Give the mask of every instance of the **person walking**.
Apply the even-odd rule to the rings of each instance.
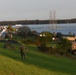
[[[20,51],[21,57],[22,59],[26,59],[26,55],[24,50],[24,46],[21,45],[20,47]]]

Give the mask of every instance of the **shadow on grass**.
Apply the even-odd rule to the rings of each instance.
[[[20,61],[24,63],[25,64],[31,64],[40,68],[49,70],[50,71],[60,72],[70,74],[71,75],[75,75],[76,69],[75,65],[76,67],[76,65],[70,62],[70,59],[69,61],[65,59],[61,59],[54,57],[48,56],[40,53],[29,51],[27,51],[26,55],[27,54],[26,58],[28,59],[24,60],[26,59],[21,59],[20,55],[18,51],[10,51],[6,49],[7,50],[2,50],[4,49],[0,50],[0,54],[11,58],[17,61]],[[72,66],[71,67],[71,65],[72,65]]]

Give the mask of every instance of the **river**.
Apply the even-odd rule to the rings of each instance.
[[[24,25],[22,26],[26,26],[30,27],[31,30],[35,30],[39,33],[43,31],[48,31],[52,33],[53,32],[57,32],[55,33],[60,32],[63,34],[68,34],[70,31],[71,33],[76,35],[76,23],[71,23],[69,24],[52,24],[54,25],[50,24],[41,24],[35,25],[37,24],[31,25]]]

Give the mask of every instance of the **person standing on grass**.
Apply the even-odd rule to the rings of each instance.
[[[21,57],[22,59],[26,59],[26,56],[23,45],[20,46],[20,51]]]

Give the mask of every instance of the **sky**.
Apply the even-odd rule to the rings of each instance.
[[[52,12],[56,11],[56,19],[67,19],[76,18],[76,0],[0,0],[0,21],[16,20],[27,20],[25,19],[30,20],[37,20],[35,19],[43,20],[50,19],[50,14],[51,10]]]

